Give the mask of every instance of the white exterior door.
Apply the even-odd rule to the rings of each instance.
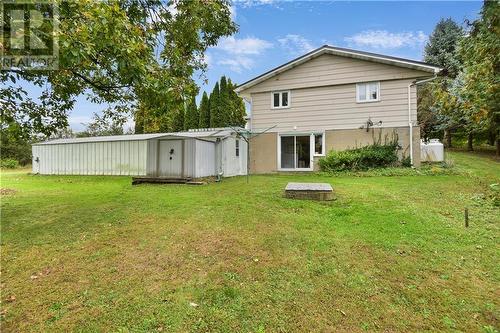
[[[159,140],[158,167],[158,176],[169,177],[182,177],[183,175],[182,171],[183,161],[183,147],[182,140]]]

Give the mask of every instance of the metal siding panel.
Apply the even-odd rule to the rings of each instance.
[[[74,145],[68,145],[68,151],[67,149],[68,159],[68,174],[70,174],[70,176],[73,172],[73,166],[75,157],[74,154]]]
[[[41,151],[41,162],[40,169],[42,174],[46,174],[47,156],[46,151],[46,147],[43,147]]]
[[[44,150],[44,161],[45,161],[43,169],[44,170],[44,174],[50,174],[50,161],[49,150],[47,146]]]
[[[138,152],[138,156],[140,163],[139,175],[144,175],[148,174],[149,162],[148,160],[151,153],[150,150],[150,146],[151,148],[149,141],[141,141],[139,145]]]
[[[58,175],[59,173],[59,166],[61,161],[60,161],[61,159],[59,151],[60,151],[60,147],[59,145],[55,145],[53,152],[54,156],[53,157],[53,162],[52,166],[53,168],[52,173]]]
[[[139,170],[140,168],[139,163],[138,152],[139,142],[137,141],[131,141],[130,144],[130,150],[131,170],[131,174],[135,175],[139,175]]]
[[[216,175],[215,164],[215,143],[197,140],[196,139],[195,146],[195,164],[196,168],[195,173],[195,177],[201,177],[212,176]]]
[[[82,149],[83,147],[83,156],[84,162],[82,165],[82,174],[87,176],[89,167],[88,168],[89,162],[88,153],[89,149],[89,145],[88,143],[84,143]]]
[[[54,162],[53,160],[54,156],[53,151],[53,147],[48,147],[47,152],[48,157],[47,160],[47,173],[52,175],[53,173],[53,166]]]
[[[81,146],[80,144],[76,144],[74,147],[74,153],[75,157],[73,170],[73,174],[78,175],[79,173],[81,161]]]
[[[121,174],[120,159],[120,151],[121,147],[120,146],[120,142],[114,142],[112,143],[113,157],[113,174],[115,175],[119,175]]]
[[[102,143],[98,142],[95,147],[96,147],[96,153],[95,157],[96,157],[95,161],[96,169],[96,175],[101,175],[102,173]]]
[[[42,174],[43,174],[43,153],[44,147],[42,146],[40,146],[39,151],[40,162],[39,165],[39,173]]]
[[[126,159],[125,152],[124,142],[120,142],[119,145],[119,174],[122,175],[125,173],[125,169],[124,167]]]
[[[103,145],[103,166],[104,170],[103,174],[108,175],[109,173],[109,142],[104,142]]]
[[[188,177],[196,177],[196,168],[195,147],[195,141],[197,140],[191,139],[187,139],[186,141],[185,139],[184,154],[184,162],[185,176]]]
[[[144,158],[147,159],[146,168],[146,174],[151,176],[155,176],[157,173],[157,148],[158,140],[156,139],[152,139],[147,141],[147,149],[142,151],[141,152],[140,158]]]
[[[89,160],[88,167],[89,165],[88,174],[91,175],[95,175],[95,143],[89,143],[88,146],[88,152]]]
[[[70,145],[72,146],[71,153],[73,158],[72,159],[71,174],[77,174],[77,169],[79,158],[79,153],[78,144],[74,144],[76,145]]]

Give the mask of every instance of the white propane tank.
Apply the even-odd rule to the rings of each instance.
[[[426,162],[439,162],[444,161],[444,145],[437,139],[431,139],[428,143],[424,142],[424,140],[421,140],[421,161]]]

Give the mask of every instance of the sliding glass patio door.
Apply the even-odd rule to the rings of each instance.
[[[280,169],[285,170],[302,170],[307,171],[311,170],[311,135],[283,135],[279,137],[280,139]]]

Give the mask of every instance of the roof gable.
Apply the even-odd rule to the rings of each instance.
[[[361,51],[335,47],[325,45],[302,56],[269,71],[246,82],[238,86],[235,90],[238,93],[242,92],[260,83],[316,58],[326,54],[382,64],[389,66],[401,67],[403,68],[431,74],[437,74],[442,68],[429,64],[423,62],[389,56]]]

